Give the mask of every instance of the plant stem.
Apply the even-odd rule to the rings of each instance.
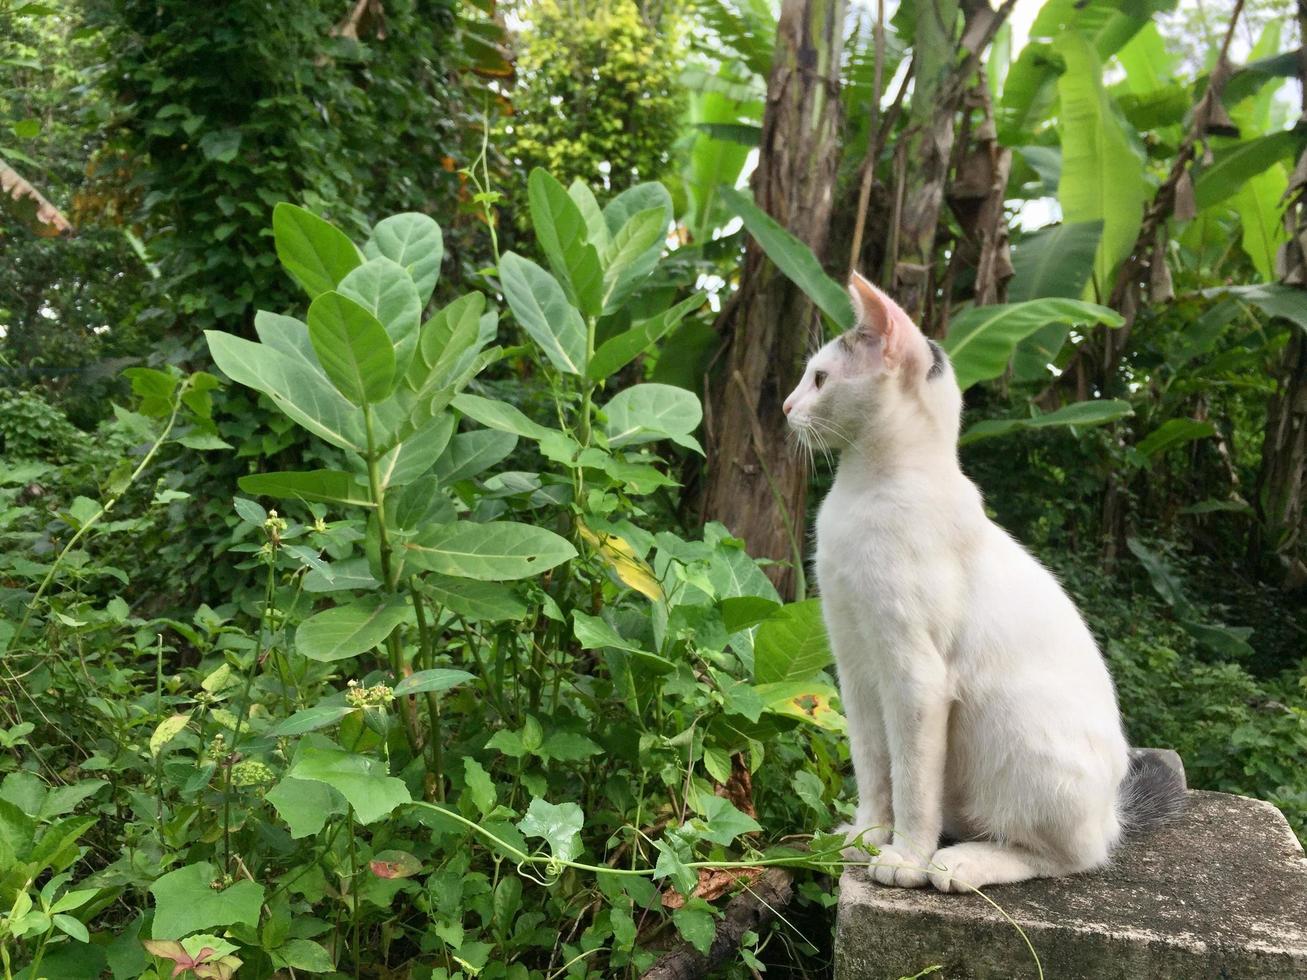
[[[380,565],[386,588],[393,595],[399,593],[398,569],[394,568],[391,558],[389,539],[384,507],[384,489],[380,481],[379,454],[376,449],[372,411],[366,403],[363,407],[366,436],[366,459],[371,496],[378,527]],[[412,697],[403,697],[398,702],[404,729],[411,752],[415,755],[421,755],[421,742]],[[396,683],[402,680],[404,661],[401,637],[398,628],[391,632],[386,641],[391,669]]]

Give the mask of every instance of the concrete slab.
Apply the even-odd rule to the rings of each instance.
[[[1303,980],[1307,977],[1307,858],[1282,814],[1270,803],[1228,794],[1190,791],[1186,814],[1175,822],[1124,844],[1107,869],[1079,876],[992,887],[985,892],[1026,931],[1048,980]],[[1016,929],[980,896],[882,887],[857,868],[842,876],[835,955],[836,980],[897,980],[937,964],[943,967],[931,980],[1012,980],[1038,977],[1035,960]]]

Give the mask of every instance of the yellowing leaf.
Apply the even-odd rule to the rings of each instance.
[[[190,717],[190,712],[174,715],[160,722],[151,736],[149,742],[150,751],[152,756],[158,756],[167,744],[185,729]]]
[[[638,556],[630,544],[618,536],[606,533],[598,534],[582,524],[578,527],[582,538],[611,569],[624,584],[654,601],[662,600],[664,594],[652,568]]]
[[[846,728],[846,719],[834,706],[833,702],[837,694],[833,688],[820,682],[798,681],[757,685],[755,689],[768,711],[799,719],[831,732],[844,732]]]

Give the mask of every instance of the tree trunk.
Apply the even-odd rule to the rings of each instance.
[[[705,517],[720,521],[745,541],[751,555],[790,563],[771,567],[771,577],[783,595],[794,596],[806,533],[806,473],[802,461],[790,448],[781,403],[801,375],[804,357],[822,338],[821,321],[814,304],[767,260],[755,242],[749,241],[739,292],[719,321],[725,347],[721,372],[713,379],[708,416],[708,481],[703,500]],[[751,181],[756,203],[823,258],[826,251],[839,150],[839,65],[846,0],[784,0],[778,25],[776,52],[769,83],[758,166]]]
[[[1293,323],[1292,336],[1282,355],[1277,393],[1270,401],[1258,483],[1258,503],[1267,544],[1277,557],[1284,571],[1284,583],[1287,588],[1307,588],[1307,460],[1307,332]],[[1285,195],[1288,199],[1284,219],[1289,237],[1279,256],[1279,273],[1284,284],[1301,289],[1307,288],[1307,150],[1300,157]],[[1307,45],[1299,53],[1299,76],[1304,88],[1301,123],[1307,123]],[[1307,0],[1298,0],[1299,29],[1307,33]]]

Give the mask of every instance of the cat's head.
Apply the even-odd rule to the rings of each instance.
[[[856,316],[856,326],[820,349],[809,360],[801,380],[783,404],[790,427],[806,445],[843,450],[856,445],[876,454],[908,451],[911,447],[952,452],[956,447],[962,397],[945,351],[925,336],[894,300],[855,272],[848,286]]]

